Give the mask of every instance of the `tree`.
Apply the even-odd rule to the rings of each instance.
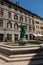
[[[7,41],[12,41],[12,37],[11,34],[7,33]]]

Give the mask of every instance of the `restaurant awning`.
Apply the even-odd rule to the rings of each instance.
[[[43,35],[41,34],[37,34],[37,36],[42,37],[43,37]]]
[[[37,37],[37,34],[32,34],[36,37]]]
[[[40,36],[38,37],[43,37],[43,35],[41,34],[33,34],[35,37]]]

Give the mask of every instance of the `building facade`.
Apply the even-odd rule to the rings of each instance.
[[[5,41],[5,39],[9,33],[10,38],[11,36],[11,41],[16,41],[20,39],[20,30],[19,26],[22,22],[22,24],[26,24],[26,39],[29,40],[36,40],[34,38],[34,34],[43,34],[43,18],[42,18],[39,16],[23,8],[18,4],[20,3],[16,3],[16,4],[11,2],[8,0],[0,0],[0,41]]]

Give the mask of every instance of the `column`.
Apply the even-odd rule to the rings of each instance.
[[[14,33],[12,33],[12,41],[14,42],[15,41],[14,38]]]

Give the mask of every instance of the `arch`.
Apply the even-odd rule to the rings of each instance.
[[[23,21],[23,16],[20,16],[20,21]]]
[[[0,8],[0,15],[3,16],[3,9]]]
[[[4,20],[0,19],[0,27],[3,27],[3,21]]]
[[[12,28],[12,23],[9,21],[7,24],[7,28]]]
[[[8,17],[11,17],[11,12],[9,11],[8,13]]]
[[[16,13],[14,16],[14,19],[18,20],[18,15]]]
[[[17,29],[18,31],[18,24],[16,22],[14,25],[14,29]]]

